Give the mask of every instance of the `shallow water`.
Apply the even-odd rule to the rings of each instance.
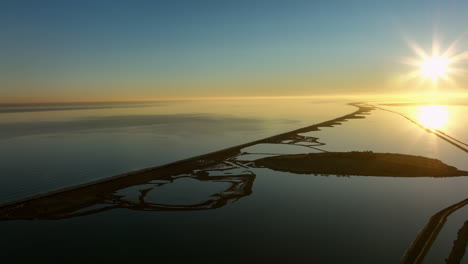
[[[423,118],[427,118],[430,123],[431,118],[435,123],[440,123],[441,127],[436,128],[459,140],[465,143],[468,143],[468,133],[466,133],[468,126],[468,122],[466,122],[467,106],[465,105],[434,105],[437,107],[431,109],[431,105],[417,105],[413,106],[383,106],[384,108],[396,111],[417,120]],[[430,110],[426,117],[424,111]],[[438,119],[444,119],[442,120],[436,120]]]
[[[2,172],[0,179],[0,202],[5,202],[29,196],[112,176],[118,174],[159,165],[252,141],[322,121],[354,111],[354,107],[336,101],[320,102],[299,99],[289,100],[270,99],[265,100],[185,101],[176,102],[95,104],[4,106],[0,108],[0,165]]]
[[[406,251],[432,216],[442,210],[467,198],[468,177],[433,178],[429,177],[420,178],[357,176],[319,176],[275,171],[257,167],[249,161],[266,156],[294,153],[367,150],[418,155],[435,158],[464,170],[468,170],[467,153],[397,114],[376,109],[361,118],[352,118],[295,135],[287,135],[279,141],[272,140],[241,149],[240,153],[216,164],[187,173],[162,177],[107,193],[102,193],[103,199],[60,214],[41,215],[36,218],[61,220],[7,221],[1,222],[3,259],[14,260],[20,257],[37,260],[43,257],[49,260],[109,262],[150,261],[223,262],[352,263],[399,263]],[[264,120],[258,117],[263,113],[245,114],[243,121],[256,116],[255,126],[264,122],[264,130],[235,130],[230,119],[220,118],[230,124],[219,130],[221,137],[212,136],[214,141],[198,142],[202,132],[194,129],[188,144],[213,142],[214,147],[247,139],[252,140],[320,122],[332,112],[323,105],[303,104],[303,108],[312,107],[310,111],[301,112],[296,122],[282,123],[276,120],[286,120],[287,110],[276,119],[264,112]],[[468,207],[458,210],[449,216],[426,256],[423,263],[443,263],[450,253],[458,231],[468,218]],[[145,138],[138,132],[142,144],[125,154],[123,161],[145,156],[153,152],[140,153],[145,149]],[[92,173],[93,168],[103,168],[102,163],[88,163],[89,168],[80,171]],[[330,119],[352,112],[354,107],[337,108],[345,113],[328,117]],[[96,147],[113,134],[104,132],[101,139],[95,141]],[[309,123],[304,117],[313,112],[318,121]],[[108,155],[117,155],[119,149],[106,149]],[[108,171],[116,167],[115,163],[109,162]],[[73,171],[72,164],[61,165]],[[72,172],[73,177],[82,180],[79,175]],[[468,263],[466,255],[460,263]],[[235,123],[236,128],[245,127]],[[170,141],[165,149],[170,150]],[[98,133],[91,133],[93,139]],[[83,151],[77,157],[85,156]],[[227,114],[220,110],[217,114]],[[157,134],[154,129],[150,134]]]
[[[407,154],[439,159],[445,163],[456,167],[463,170],[468,170],[468,157],[467,152],[455,147],[433,134],[428,132],[408,121],[404,118],[396,114],[380,110],[375,110],[369,116],[364,119],[348,121],[339,126],[331,128],[324,128],[319,131],[310,132],[301,135],[319,138],[319,142],[325,143],[321,148],[328,151],[364,151],[369,150],[374,152]]]
[[[253,188],[253,194],[216,210],[172,212],[156,211],[148,212],[124,209],[117,209],[75,218],[52,221],[26,221],[4,222],[0,225],[4,243],[9,244],[1,246],[10,257],[21,253],[26,247],[30,256],[52,256],[60,259],[122,261],[149,259],[155,258],[162,261],[217,261],[233,263],[239,261],[287,261],[301,263],[398,263],[406,250],[433,213],[451,204],[466,198],[465,192],[468,179],[464,177],[441,179],[426,178],[422,179],[364,177],[347,177],[300,175],[270,171],[266,169],[252,169],[256,176]],[[167,196],[167,190],[161,189],[148,196],[147,202],[188,202],[184,197]],[[435,245],[429,259],[443,259],[452,244]],[[173,192],[201,187],[188,181],[174,182]],[[220,190],[216,183],[209,191],[207,185],[190,193],[197,199],[203,192],[207,195]],[[453,232],[440,235],[439,239],[453,241]],[[456,231],[460,224],[457,220],[452,227]]]

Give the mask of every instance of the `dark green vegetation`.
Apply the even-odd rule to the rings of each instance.
[[[320,174],[351,175],[374,176],[413,177],[422,177],[426,176],[435,177],[462,176],[468,176],[468,172],[459,170],[452,166],[445,164],[439,160],[418,156],[399,154],[364,152],[327,152],[325,153],[318,153],[287,155],[263,158],[255,161],[256,165],[280,171],[307,174]]]

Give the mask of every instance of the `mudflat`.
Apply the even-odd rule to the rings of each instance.
[[[457,168],[448,165],[439,160],[425,157],[401,154],[365,152],[354,152],[333,152],[302,154],[284,155],[264,158],[254,161],[257,166],[264,167],[279,171],[305,174],[344,175],[377,176],[406,177],[440,177],[463,176],[468,176],[468,172],[459,170]]]

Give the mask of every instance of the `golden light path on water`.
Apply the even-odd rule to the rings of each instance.
[[[444,106],[438,105],[425,105],[427,106],[423,106],[419,107],[418,111],[418,120],[423,126],[434,129],[438,129],[444,127],[447,123],[449,119],[448,109]]]

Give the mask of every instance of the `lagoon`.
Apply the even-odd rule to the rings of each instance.
[[[234,111],[237,107],[230,106],[210,116],[226,115],[210,122],[197,120],[193,126],[186,126],[193,118],[175,122],[158,143],[164,142],[172,135],[179,135],[180,145],[168,143],[165,147],[154,150],[152,142],[142,134],[157,135],[158,128],[134,125],[115,128],[119,132],[83,130],[60,132],[62,140],[76,139],[88,133],[94,138],[101,135],[93,147],[118,134],[121,139],[108,142],[103,146],[118,146],[105,154],[114,157],[120,152],[126,155],[118,161],[145,158],[145,162],[110,162],[105,166],[100,162],[79,166],[56,159],[56,163],[72,173],[73,177],[57,172],[60,184],[46,186],[51,189],[105,177],[132,169],[118,164],[131,164],[137,169],[156,165],[305,127],[294,132],[271,138],[222,154],[216,154],[166,168],[132,175],[120,181],[105,183],[93,192],[93,185],[78,192],[38,200],[35,206],[28,208],[28,204],[3,215],[0,230],[8,243],[1,245],[7,259],[28,258],[20,253],[27,249],[29,257],[70,261],[102,261],[125,262],[134,261],[241,262],[354,263],[399,263],[430,219],[436,213],[467,198],[468,177],[433,178],[429,177],[382,177],[376,176],[294,174],[256,166],[252,160],[286,154],[316,153],[326,151],[378,151],[436,158],[451,166],[467,171],[468,160],[466,152],[398,115],[378,108],[375,104],[363,104],[360,112],[349,115],[358,108],[342,102],[295,102],[282,113],[271,117],[265,107],[275,108],[278,103],[262,101],[262,111],[246,112],[246,102],[236,102],[241,107],[242,118]],[[441,263],[450,255],[460,229],[468,217],[466,208],[461,208],[450,215],[425,256],[423,263]],[[4,138],[4,142],[49,137],[49,133]],[[141,140],[137,148],[120,148],[126,139]],[[32,184],[28,192],[23,192],[23,196],[36,194],[38,189]],[[94,124],[114,124],[107,117]],[[76,148],[88,149],[92,145],[76,144]],[[130,122],[148,122],[129,117]],[[24,180],[34,174],[23,173]],[[85,157],[87,152],[83,151],[77,157]],[[50,170],[49,163],[43,170]]]

